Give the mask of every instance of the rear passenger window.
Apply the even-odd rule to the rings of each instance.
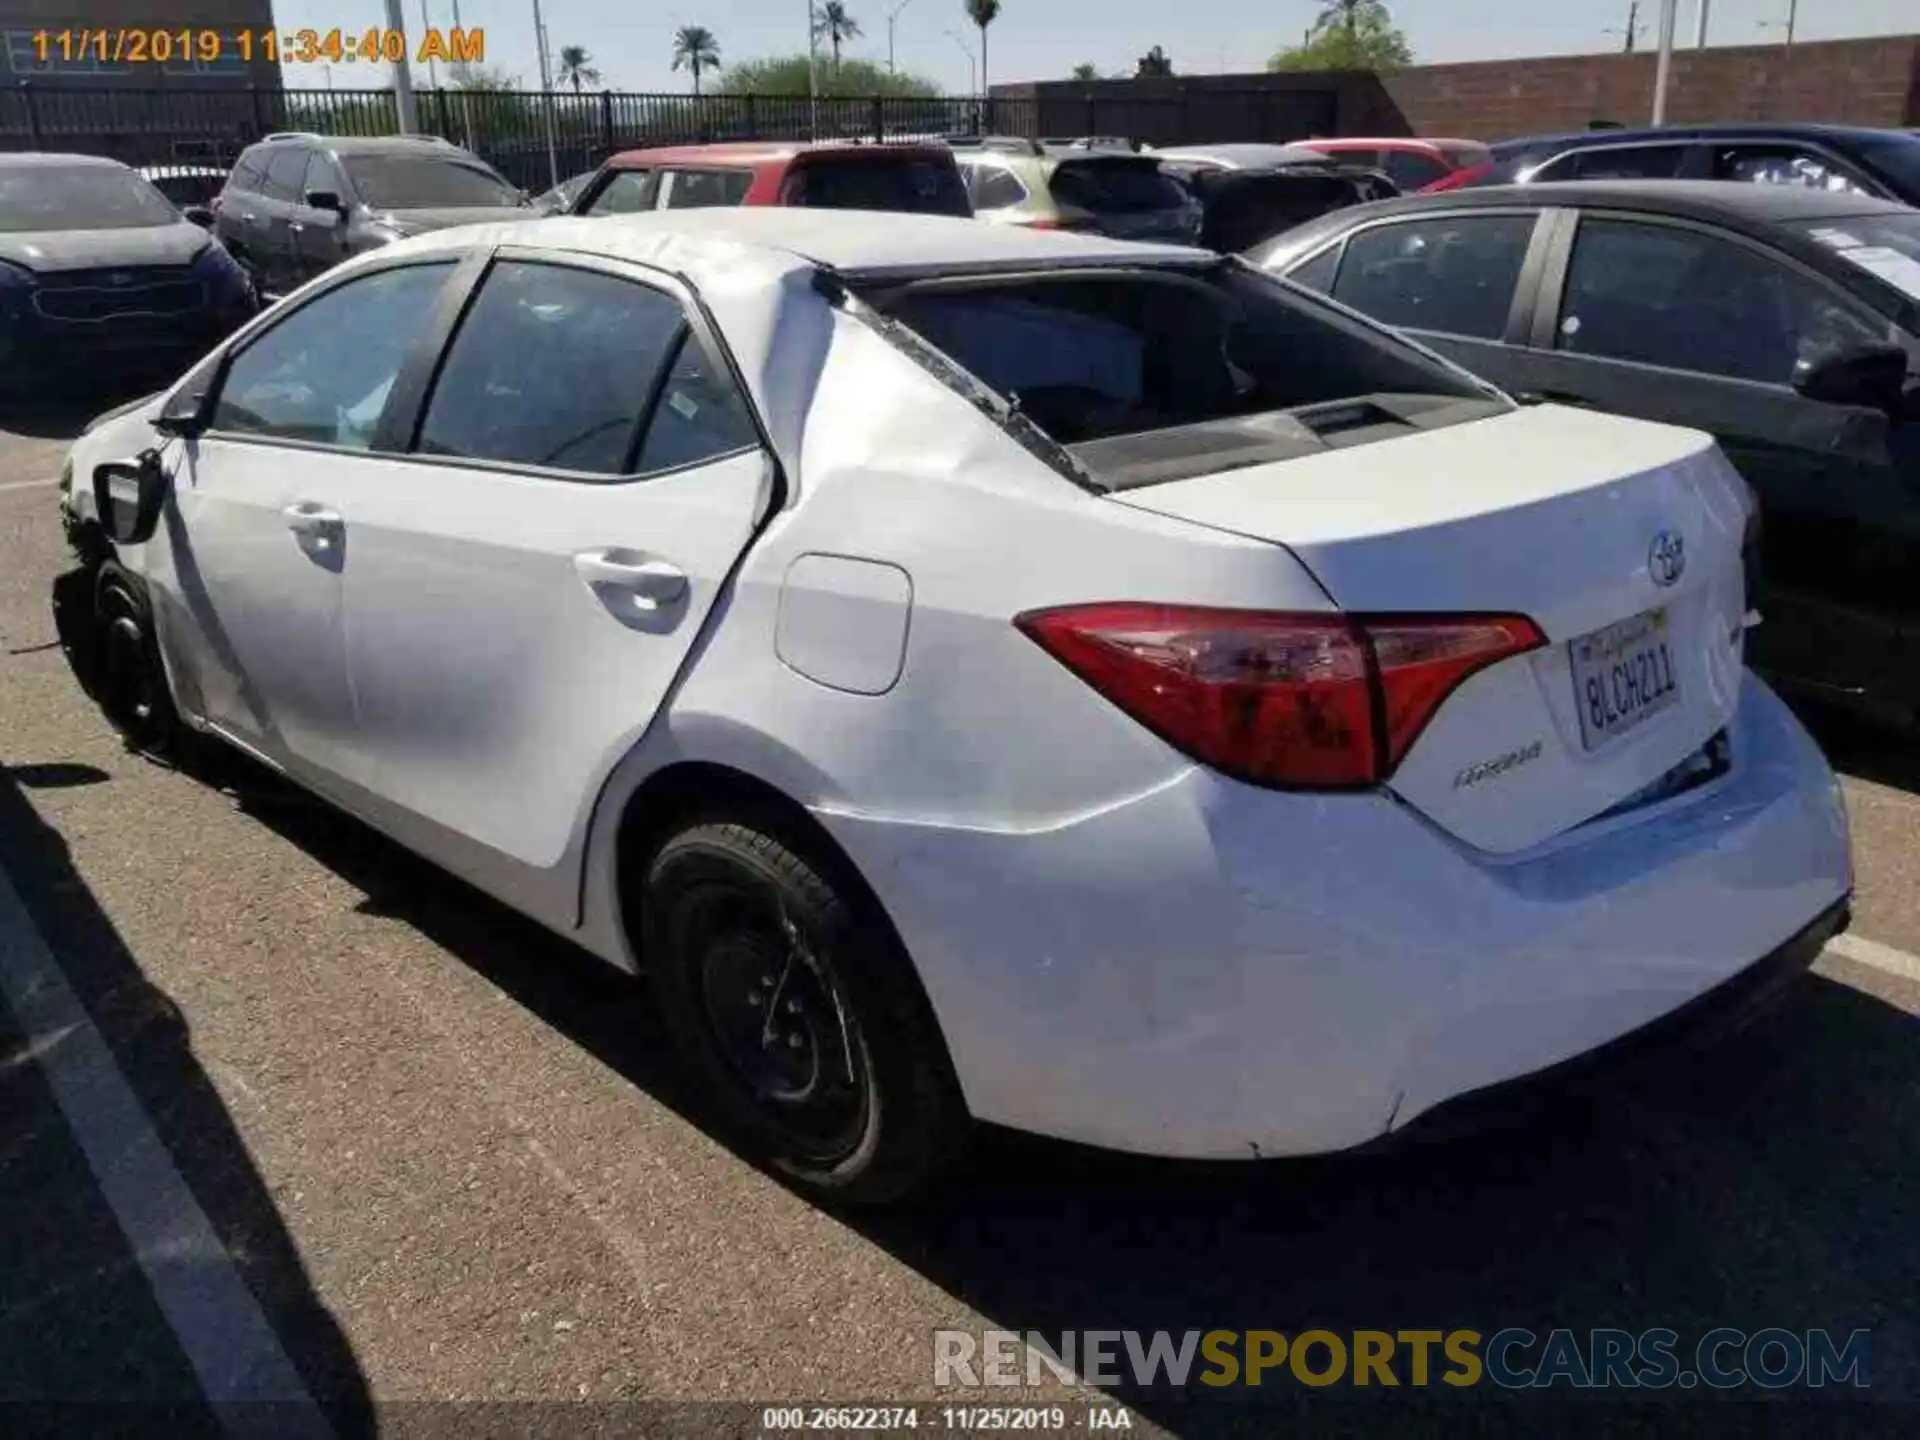
[[[1433,158],[1413,152],[1387,151],[1380,167],[1403,191],[1416,190],[1441,178],[1449,172],[1445,166]]]
[[[1555,164],[1536,178],[1554,180],[1580,179],[1585,180],[1654,178],[1673,178],[1678,174],[1687,149],[1676,144],[1635,147],[1607,147],[1584,151]]]
[[[1884,325],[1864,318],[1835,292],[1779,262],[1735,242],[1685,228],[1586,217],[1581,220],[1567,276],[1557,347],[1568,352],[1787,386],[1820,359],[1846,348],[1885,341]]]
[[[759,439],[730,376],[714,367],[692,333],[685,335],[647,427],[637,469],[644,473],[697,463],[755,446]]]
[[[998,167],[976,166],[970,168],[970,189],[974,209],[981,210],[1008,208],[1024,203],[1028,198],[1028,193],[1020,181],[1009,172]]]
[[[738,205],[742,202],[752,183],[752,172],[744,170],[679,170],[667,172],[670,181],[666,201],[666,209],[703,208]]]
[[[589,215],[599,215],[629,213],[655,209],[659,179],[658,172],[639,170],[617,171],[582,213]]]
[[[450,346],[424,416],[416,449],[423,453],[614,476],[630,473],[641,417],[655,380],[679,339],[685,320],[678,301],[663,292],[602,272],[536,262],[504,261],[493,267]]]
[[[1332,291],[1333,297],[1388,325],[1496,341],[1504,335],[1514,294],[1536,222],[1533,214],[1442,217],[1375,226],[1349,238]]]
[[[1715,178],[1738,182],[1788,185],[1845,193],[1867,195],[1874,193],[1826,157],[1790,146],[1768,145],[1741,145],[1721,148],[1714,156],[1713,173]]]
[[[974,212],[956,167],[950,162],[938,164],[921,159],[883,161],[865,158],[851,161],[819,161],[796,168],[782,187],[781,202],[789,206],[949,215],[968,218]]]

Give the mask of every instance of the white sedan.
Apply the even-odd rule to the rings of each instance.
[[[685,1058],[743,1141],[815,1195],[882,1200],[933,1174],[977,1119],[1140,1153],[1249,1158],[1357,1147],[1580,1057],[1735,1009],[1804,965],[1845,918],[1852,884],[1845,817],[1832,773],[1797,722],[1742,666],[1747,488],[1702,434],[1509,399],[1354,313],[1218,256],[924,217],[742,209],[436,232],[341,265],[253,322],[168,393],[102,420],[74,445],[65,502],[81,563],[55,593],[74,668],[135,745],[235,746],[623,969],[647,972]]]

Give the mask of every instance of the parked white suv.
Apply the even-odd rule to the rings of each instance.
[[[1320,298],[1213,255],[934,218],[764,209],[545,221],[434,233],[346,263],[263,316],[165,396],[99,424],[74,445],[67,507],[83,561],[56,599],[75,669],[135,744],[233,744],[622,968],[647,971],[684,1054],[745,1140],[815,1194],[879,1200],[927,1177],[978,1119],[1140,1152],[1245,1158],[1349,1148],[1627,1036],[1729,1008],[1805,965],[1845,916],[1851,884],[1845,819],[1831,771],[1787,710],[1742,668],[1744,486],[1706,436],[1508,399],[1389,332]]]

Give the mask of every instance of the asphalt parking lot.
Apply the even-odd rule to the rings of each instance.
[[[1516,1130],[1444,1147],[1371,1158],[1224,1168],[1138,1162],[1010,1136],[989,1136],[943,1192],[913,1209],[847,1221],[805,1204],[712,1139],[666,1065],[644,990],[354,823],[258,779],[224,792],[126,753],[71,680],[54,641],[47,586],[64,561],[52,479],[78,416],[73,410],[0,417],[0,1147],[0,1402],[137,1402],[193,1412],[206,1396],[289,1401],[288,1430],[309,1398],[349,1421],[370,1402],[931,1402],[934,1330],[1533,1327],[1872,1329],[1872,1395],[1920,1400],[1920,844],[1920,765],[1910,745],[1823,719],[1818,730],[1846,775],[1859,872],[1854,932],[1756,1029],[1598,1103],[1562,1106]],[[1294,1389],[1270,1397],[1395,1429],[1405,1420],[1358,1401],[1463,1410],[1523,1403],[1498,1392],[1365,1394]],[[1198,1434],[1245,1410],[1122,1391],[1139,1425]]]

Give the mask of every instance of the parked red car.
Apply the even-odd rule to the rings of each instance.
[[[611,156],[575,199],[570,214],[603,215],[658,209],[745,205],[900,211],[969,217],[973,213],[964,182],[948,147],[937,144],[832,142],[755,142],[695,145],[627,151]]]
[[[1403,192],[1411,192],[1443,180],[1460,169],[1487,164],[1493,158],[1486,144],[1466,139],[1392,137],[1370,138],[1339,137],[1311,139],[1295,143],[1336,159],[1340,163],[1384,171]]]

